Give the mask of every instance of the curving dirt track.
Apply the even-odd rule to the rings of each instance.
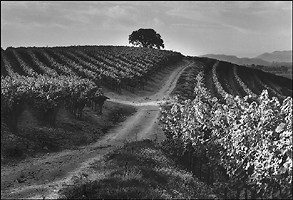
[[[79,148],[76,150],[68,150],[60,152],[51,153],[41,157],[28,159],[16,165],[7,167],[1,167],[1,198],[22,198],[39,199],[45,197],[46,199],[57,198],[57,191],[64,185],[72,184],[72,176],[84,173],[88,174],[88,179],[93,180],[104,175],[90,172],[90,164],[100,159],[110,151],[124,144],[125,142],[139,140],[148,138],[159,142],[163,140],[164,136],[160,127],[158,118],[160,114],[159,104],[167,100],[170,94],[175,87],[180,74],[188,67],[192,66],[194,63],[184,59],[184,64],[176,68],[170,73],[165,82],[158,92],[148,97],[137,97],[128,99],[110,92],[105,94],[111,98],[110,101],[136,106],[138,111],[116,127],[111,130],[100,140],[90,145]]]

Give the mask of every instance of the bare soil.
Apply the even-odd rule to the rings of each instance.
[[[138,90],[133,93],[123,90],[121,95],[106,89],[104,90],[106,96],[111,98],[104,106],[114,105],[116,103],[136,107],[136,112],[114,127],[110,128],[105,135],[92,144],[73,149],[69,149],[57,152],[52,152],[36,157],[28,158],[16,164],[1,166],[1,198],[50,198],[58,198],[57,193],[62,186],[72,184],[72,178],[76,175],[86,173],[88,179],[94,180],[103,175],[90,170],[90,164],[96,162],[106,154],[121,146],[127,142],[146,139],[151,139],[160,142],[165,138],[159,123],[160,109],[159,105],[169,98],[172,91],[175,87],[178,79],[180,75],[185,69],[195,64],[185,59],[183,62],[175,66],[169,67],[155,75],[149,82],[144,90]],[[85,114],[92,118],[93,122],[102,123],[101,117],[87,111]]]

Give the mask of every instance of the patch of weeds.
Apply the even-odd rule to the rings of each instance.
[[[120,180],[126,181],[132,179],[136,179],[138,180],[142,178],[142,173],[139,169],[135,168],[125,168],[127,169],[118,170],[113,172],[108,175],[112,177],[117,177],[122,179]]]
[[[78,123],[74,122],[76,123],[70,122],[71,123],[67,122],[61,122],[63,123],[59,126],[68,131],[74,131],[79,130],[79,131],[83,130],[82,125],[83,124]]]
[[[63,200],[64,197],[70,199],[82,199],[86,197],[85,195],[87,190],[86,190],[88,186],[92,184],[92,182],[88,181],[85,175],[80,175],[72,177],[73,185],[71,185],[67,186],[65,190],[61,190],[59,193]]]
[[[105,126],[101,128],[102,133],[104,134],[108,132],[112,127],[113,126]]]
[[[81,184],[75,184],[74,186],[63,188],[60,192],[62,198],[72,199],[73,198],[80,198],[117,199],[115,198],[123,199],[136,198],[140,199],[145,198],[184,198],[192,199],[199,198],[209,198],[209,196],[212,192],[211,188],[197,179],[193,178],[192,174],[175,166],[175,162],[168,157],[151,140],[144,140],[135,142],[127,143],[122,147],[117,149],[105,156],[102,165],[100,162],[95,169],[100,173],[102,171],[107,172],[104,177],[98,180],[85,182]]]
[[[81,135],[75,139],[74,140],[74,145],[77,146],[86,145],[88,143],[88,139],[86,135]]]
[[[9,146],[11,147],[6,147],[3,151],[3,155],[5,155],[5,157],[9,159],[10,158],[20,158],[24,156],[24,151],[21,147],[17,146]]]
[[[114,124],[116,124],[122,122],[129,116],[135,112],[137,110],[133,107],[131,106],[127,106],[123,105],[125,106],[120,107],[114,110],[109,113],[109,117],[108,120],[112,122]]]
[[[150,190],[147,183],[140,179],[132,179],[134,178],[124,180],[120,177],[110,177],[105,179],[97,181],[90,182],[83,184],[78,184],[74,186],[68,188],[60,193],[60,197],[63,199],[76,199],[76,198],[80,199],[84,198],[93,199],[91,198],[98,199],[121,199],[140,198],[138,199],[145,198],[155,198],[160,196],[158,194],[154,195]]]
[[[142,167],[141,169],[143,176],[143,178],[156,183],[156,184],[158,183],[163,184],[167,184],[168,180],[167,181],[168,177],[162,173],[160,173],[157,171],[151,168],[150,170],[150,168]]]
[[[124,110],[123,108],[119,108],[118,110],[115,110],[115,112],[111,113],[109,120],[110,122],[111,120],[114,124],[124,121],[125,117]]]
[[[138,165],[140,161],[138,156],[131,153],[132,152],[126,151],[124,150],[126,149],[119,149],[115,151],[106,155],[105,157],[106,161],[110,161],[114,162],[118,165],[121,166]]]

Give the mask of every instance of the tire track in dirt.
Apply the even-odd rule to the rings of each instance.
[[[175,69],[171,74],[166,82],[158,92],[147,99],[139,98],[134,101],[125,101],[117,98],[110,101],[136,106],[138,111],[116,127],[112,129],[100,140],[90,145],[74,150],[68,150],[47,155],[37,158],[33,158],[12,167],[6,168],[1,168],[1,183],[7,179],[11,180],[11,176],[14,181],[10,181],[5,182],[7,190],[3,190],[1,185],[1,198],[28,198],[32,199],[49,198],[58,198],[57,192],[62,186],[72,184],[72,177],[82,173],[88,173],[88,180],[94,180],[104,175],[91,172],[90,165],[100,159],[109,152],[129,141],[141,140],[146,138],[155,139],[159,142],[163,140],[164,136],[159,124],[159,120],[160,112],[159,105],[166,101],[172,91],[175,87],[180,74],[188,67],[192,66],[195,63],[185,60],[185,64]],[[15,180],[22,176],[25,178],[25,181],[17,183]]]

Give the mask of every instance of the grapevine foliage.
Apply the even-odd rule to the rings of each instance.
[[[33,105],[44,120],[49,122],[54,126],[56,119],[56,115],[61,104],[64,103],[73,114],[81,118],[84,106],[92,104],[97,96],[103,96],[102,91],[98,88],[102,86],[109,87],[120,93],[122,88],[132,91],[138,86],[143,89],[151,75],[163,67],[169,64],[180,61],[182,57],[181,53],[162,50],[128,47],[106,46],[75,46],[73,47],[64,47],[42,48],[31,47],[9,48],[5,50],[1,49],[1,118],[6,120],[9,127],[16,131],[17,123],[18,119],[24,110],[27,104]]]
[[[187,151],[192,151],[194,157],[206,157],[207,166],[211,167],[215,170],[224,169],[227,178],[214,180],[214,184],[227,187],[231,190],[238,191],[238,198],[241,190],[245,188],[249,190],[252,198],[258,196],[271,198],[278,194],[281,198],[292,197],[292,99],[291,97],[287,97],[283,102],[279,102],[275,97],[269,98],[268,92],[265,90],[252,102],[248,102],[249,96],[242,98],[237,96],[225,95],[225,104],[221,103],[217,98],[211,96],[203,84],[203,74],[201,71],[196,78],[197,84],[194,91],[195,95],[195,99],[181,100],[175,97],[174,101],[167,103],[161,107],[161,120],[166,137],[170,144],[175,145],[169,148],[174,149],[173,154],[182,155]]]
[[[17,119],[23,111],[25,104],[28,104],[32,105],[45,117],[52,115],[54,118],[56,114],[55,110],[63,103],[67,102],[68,105],[79,100],[83,97],[87,97],[90,98],[94,91],[99,91],[98,87],[95,83],[88,79],[82,79],[77,77],[63,76],[54,77],[50,77],[46,75],[40,75],[36,77],[19,76],[14,77],[8,76],[1,78],[1,115],[9,121],[13,121],[14,123],[9,125],[12,127],[16,127],[17,123]]]

